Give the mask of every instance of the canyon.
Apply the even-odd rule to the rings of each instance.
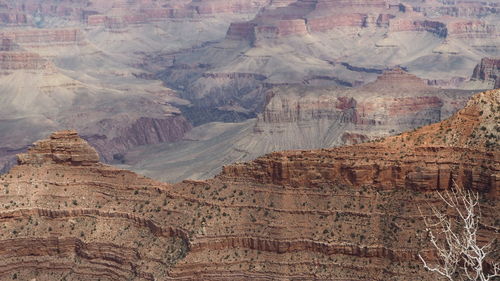
[[[27,149],[31,143],[55,130],[75,129],[98,150],[101,160],[165,181],[209,178],[220,172],[223,166],[236,161],[250,160],[269,152],[286,149],[314,149],[361,142],[440,121],[454,113],[474,91],[496,88],[498,51],[498,1],[424,1],[366,0],[362,1],[324,0],[262,0],[252,1],[190,0],[76,1],[2,0],[0,7],[0,130],[9,134],[0,134],[0,171],[6,173],[15,162],[15,155]],[[409,74],[382,75],[398,69]],[[383,103],[391,106],[377,109]]]
[[[384,136],[389,136],[446,119],[464,105],[473,92],[472,90],[440,89],[426,85],[425,81],[399,68],[385,71],[375,81],[360,87],[297,86],[291,85],[274,87],[266,92],[267,105],[256,118],[240,123],[229,124],[218,122],[200,126],[187,133],[183,140],[173,144],[162,144],[136,147],[125,154],[123,167],[162,181],[176,182],[188,177],[192,179],[206,179],[220,173],[222,166],[237,161],[248,161],[267,153],[275,151],[295,149],[317,149],[368,141]]]
[[[145,15],[146,22],[136,22],[128,18],[130,11],[155,11],[156,1],[136,3],[128,1],[106,1],[82,2],[66,1],[51,6],[49,2],[27,1],[23,5],[18,1],[6,1],[0,5],[4,12],[26,13],[26,22],[16,25],[10,22],[0,28],[0,87],[1,93],[0,128],[10,133],[0,136],[0,171],[7,171],[14,162],[15,154],[27,148],[30,143],[54,130],[65,128],[76,129],[97,148],[103,161],[110,162],[121,157],[129,149],[134,146],[178,141],[192,128],[192,124],[183,116],[178,107],[189,102],[178,97],[176,93],[154,78],[154,73],[145,69],[143,60],[145,50],[149,56],[153,50],[146,50],[142,47],[151,43],[155,51],[177,33],[184,32],[176,28],[185,23],[172,23],[159,15],[160,22],[156,23],[155,34],[143,34],[143,30],[149,30],[155,19]],[[170,48],[177,50],[195,45],[197,41],[225,35],[220,26],[225,26],[225,21],[205,18],[187,29],[201,28],[195,26],[210,26],[215,30],[203,35],[197,34]],[[87,22],[91,9],[120,22],[124,22],[114,17],[121,13],[127,17],[125,24],[95,26]],[[126,49],[117,50],[124,40],[132,40],[139,35],[144,37],[136,40],[144,44],[137,46],[125,46]],[[207,7],[217,6],[214,0],[198,4]],[[179,1],[179,5],[188,9],[189,1]],[[240,9],[226,11],[228,19]],[[253,9],[250,4],[241,9]],[[44,23],[33,23],[37,18]],[[159,31],[165,37],[157,37]],[[148,10],[144,5],[152,5]]]
[[[478,238],[481,244],[498,237],[498,188],[500,160],[498,127],[500,90],[491,90],[472,96],[461,109],[446,120],[417,129],[366,143],[327,149],[274,152],[249,162],[228,165],[214,178],[202,181],[187,180],[174,184],[161,183],[122,169],[99,163],[99,153],[73,131],[59,131],[32,145],[27,152],[18,155],[18,164],[0,178],[0,219],[4,226],[0,230],[0,278],[4,280],[227,280],[329,280],[336,279],[375,280],[435,280],[437,276],[423,269],[417,254],[433,258],[419,205],[444,206],[437,192],[450,189],[453,184],[479,192],[481,197],[481,222]],[[498,244],[493,244],[495,255],[486,261],[490,263],[498,258]],[[337,108],[349,106],[349,99],[337,101]]]
[[[109,0],[0,0],[0,280],[62,281],[163,280],[436,280],[438,276],[424,269],[418,255],[435,262],[435,255],[423,220],[432,206],[446,210],[439,193],[457,187],[479,192],[481,217],[477,239],[481,245],[496,238],[484,268],[500,259],[499,232],[500,127],[500,48],[500,0]]]
[[[477,238],[480,244],[499,238],[499,131],[500,101],[499,0],[252,0],[0,0],[0,280],[52,281],[57,280],[396,280],[436,280],[436,275],[423,269],[418,253],[431,260],[435,258],[423,220],[430,206],[444,208],[439,193],[457,186],[479,192],[482,218]],[[496,242],[487,265],[499,259],[500,248]]]
[[[485,57],[498,58],[498,15],[496,2],[485,2],[477,5],[460,1],[449,2],[443,1],[315,1],[299,0],[273,4],[260,10],[254,18],[248,21],[234,22],[229,26],[225,40],[206,45],[187,54],[179,54],[173,64],[160,73],[160,78],[168,85],[181,92],[182,97],[192,101],[194,109],[186,111],[187,118],[195,119],[189,115],[191,111],[204,111],[214,107],[221,111],[227,111],[237,115],[262,112],[266,105],[266,91],[278,85],[324,85],[359,86],[373,81],[382,70],[401,67],[434,85],[451,88],[488,89],[494,86],[467,83],[476,65]],[[213,117],[204,121],[222,121]],[[256,79],[251,74],[259,75],[260,79]],[[245,74],[245,78],[237,74]]]

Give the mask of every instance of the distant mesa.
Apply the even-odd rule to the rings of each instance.
[[[431,87],[427,85],[425,81],[417,76],[406,71],[407,70],[400,66],[396,66],[392,68],[385,70],[381,75],[377,77],[376,81],[366,84],[362,89],[371,89],[375,91],[383,91],[384,89],[401,88],[412,89],[413,91],[418,90],[430,89]]]

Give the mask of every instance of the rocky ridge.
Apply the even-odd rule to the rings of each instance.
[[[498,149],[489,147],[483,139],[493,134],[497,140],[495,113],[499,104],[500,92],[496,90],[475,95],[465,108],[447,121],[372,143],[326,150],[281,152],[268,155],[252,162],[227,166],[219,177],[205,181],[186,181],[173,185],[156,182],[130,172],[97,163],[95,151],[72,130],[53,134],[50,139],[39,142],[26,154],[20,154],[20,164],[0,178],[0,217],[5,227],[0,230],[0,279],[17,278],[23,280],[121,280],[130,278],[138,280],[248,280],[289,279],[312,280],[350,279],[363,280],[435,280],[435,276],[425,271],[419,263],[417,252],[431,257],[418,208],[424,204],[440,204],[435,190],[449,188],[451,179],[469,188],[478,189],[484,197],[482,204],[482,225],[479,235],[481,241],[498,236],[498,189],[499,160]]]
[[[445,121],[420,128],[415,131],[377,141],[355,146],[315,151],[279,152],[242,165],[225,166],[222,177],[244,178],[248,176],[260,182],[282,185],[301,186],[312,184],[323,184],[327,181],[337,180],[345,184],[357,186],[367,185],[390,188],[401,188],[410,186],[417,189],[445,189],[451,187],[453,181],[480,190],[485,190],[495,195],[498,184],[498,106],[500,102],[500,91],[494,90],[475,95],[464,108]],[[325,155],[331,155],[326,157],[340,159],[333,164],[324,161]],[[301,170],[302,166],[308,166],[307,170]],[[385,157],[379,159],[383,152]]]

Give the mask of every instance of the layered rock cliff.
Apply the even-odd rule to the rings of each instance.
[[[189,18],[219,14],[235,14],[252,13],[270,2],[269,0],[248,1],[234,0],[227,1],[215,0],[204,0],[200,1],[182,0],[171,1],[167,0],[156,1],[152,0],[140,0],[124,1],[120,0],[104,1],[72,1],[68,0],[58,1],[43,1],[31,0],[15,1],[10,0],[1,2],[0,9],[0,24],[15,26],[31,26],[44,27],[51,24],[52,18],[58,18],[75,23],[86,24],[91,27],[105,26],[112,29],[118,25],[141,24],[160,21],[170,18]]]
[[[27,153],[18,155],[18,163],[21,165],[36,165],[62,163],[69,163],[72,165],[91,165],[96,163],[100,160],[97,152],[78,136],[76,131],[60,131],[62,132],[53,133],[48,140],[44,140],[37,142],[29,149]]]
[[[401,188],[410,186],[420,190],[449,188],[453,181],[475,189],[488,191],[495,195],[498,184],[498,141],[497,122],[500,91],[495,90],[475,96],[468,102],[467,106],[445,121],[424,127],[416,131],[388,138],[381,142],[368,143],[356,146],[308,152],[304,151],[272,154],[268,157],[260,158],[250,163],[225,167],[222,175],[237,178],[250,177],[261,182],[298,187],[306,185],[320,185],[328,181],[337,180],[344,184],[359,186],[369,185],[390,188]],[[325,158],[337,158],[334,163],[324,162]],[[307,170],[301,170],[302,166],[308,166]],[[380,160],[380,154],[386,155]]]
[[[19,155],[19,165],[8,174],[2,176],[1,214],[0,219],[9,230],[1,234],[1,251],[0,279],[13,278],[23,280],[50,280],[56,279],[77,280],[120,280],[132,278],[139,280],[151,280],[165,275],[169,268],[185,255],[187,248],[187,234],[185,230],[173,227],[168,223],[158,224],[153,216],[162,213],[162,199],[155,203],[155,196],[164,188],[160,183],[153,188],[153,182],[130,172],[118,170],[98,163],[99,158],[96,151],[72,131],[62,131],[51,135],[50,139],[37,142],[27,153]]]
[[[259,11],[251,20],[234,20],[228,28],[225,39],[175,55],[175,59],[160,76],[166,84],[182,93],[185,98],[198,105],[209,104],[228,115],[244,112],[249,116],[253,116],[264,108],[266,94],[270,88],[283,85],[358,86],[374,81],[381,71],[399,65],[433,85],[443,88],[471,88],[479,90],[486,89],[478,84],[466,84],[477,62],[484,57],[497,57],[499,52],[496,42],[500,36],[497,27],[498,18],[494,1],[474,5],[469,2],[415,1],[343,1],[298,0],[272,2]],[[259,80],[240,77],[251,74],[262,76]],[[221,121],[223,118],[207,118],[206,121]],[[257,101],[258,106],[253,106],[248,100]],[[208,109],[195,107],[200,112]],[[219,79],[223,76],[233,77],[229,79]]]
[[[335,149],[312,151],[295,151],[274,153],[250,163],[228,166],[220,176],[207,181],[187,181],[173,185],[156,182],[129,172],[98,163],[95,151],[72,131],[59,132],[36,144],[25,154],[19,156],[19,165],[0,177],[0,219],[6,227],[0,228],[0,279],[47,280],[61,279],[72,280],[167,280],[171,279],[206,280],[272,280],[279,279],[322,280],[341,279],[370,280],[435,280],[436,276],[424,270],[418,258],[417,253],[432,257],[418,207],[426,203],[438,206],[441,202],[434,190],[449,188],[452,180],[463,186],[480,190],[482,198],[482,217],[479,238],[481,242],[498,237],[498,149],[485,144],[491,133],[497,138],[495,115],[499,102],[500,92],[496,90],[476,95],[465,108],[447,121],[377,142]]]

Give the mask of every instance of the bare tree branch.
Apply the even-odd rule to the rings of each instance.
[[[419,210],[423,219],[429,236],[430,242],[434,249],[437,257],[437,262],[432,266],[419,254],[420,259],[427,270],[434,272],[450,280],[489,281],[500,276],[500,263],[496,262],[491,265],[491,269],[487,271],[485,267],[487,264],[487,259],[491,251],[493,241],[482,246],[478,246],[477,235],[481,214],[479,204],[479,193],[461,188],[455,183],[451,191],[439,192],[438,195],[445,205],[453,214],[441,211],[434,206],[429,205],[431,214],[430,216],[424,216],[419,207]]]

